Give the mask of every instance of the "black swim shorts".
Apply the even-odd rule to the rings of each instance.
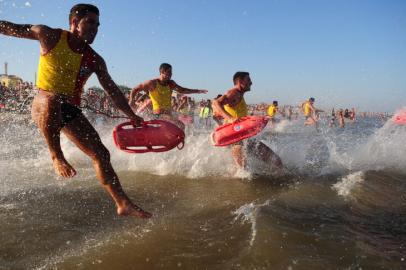
[[[82,110],[77,107],[71,104],[64,102],[62,102],[61,105],[61,126],[63,127],[68,123],[74,119],[79,115],[82,114]]]

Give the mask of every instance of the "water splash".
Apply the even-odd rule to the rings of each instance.
[[[402,172],[406,172],[404,165],[406,161],[406,146],[403,142],[406,138],[406,126],[398,126],[389,121],[384,125],[377,119],[362,119],[350,125],[344,129],[327,129],[317,132],[314,128],[304,127],[302,121],[282,122],[279,129],[263,132],[256,137],[275,151],[281,158],[286,168],[296,175],[324,175],[333,173],[346,174],[350,171],[364,171],[386,169],[394,169]],[[239,170],[234,163],[230,149],[226,147],[214,147],[210,142],[210,130],[195,129],[187,135],[184,149],[180,151],[176,149],[164,153],[130,154],[118,150],[114,145],[111,134],[112,128],[119,122],[93,116],[91,120],[107,148],[110,150],[113,167],[118,171],[134,171],[145,172],[158,175],[181,175],[193,179],[208,177],[227,177],[249,179],[255,174],[275,176],[275,171],[270,165],[253,160],[249,160],[249,166],[247,171]],[[0,116],[5,128],[0,131],[0,138],[3,146],[0,150],[0,168],[2,172],[0,176],[0,185],[4,186],[3,192],[7,192],[14,188],[33,187],[32,178],[33,169],[42,182],[36,182],[34,186],[50,184],[49,179],[55,177],[53,171],[48,151],[42,137],[28,115],[5,115]],[[80,170],[81,176],[85,171],[87,176],[94,176],[93,167],[90,159],[79,150],[62,135],[62,147],[67,159],[75,168]]]
[[[234,222],[241,218],[243,224],[247,222],[251,223],[251,229],[250,246],[252,247],[255,241],[257,234],[257,220],[260,209],[264,206],[269,206],[270,202],[270,200],[266,200],[263,204],[256,204],[252,202],[248,204],[246,204],[242,206],[232,213],[232,214],[237,216],[234,218]]]
[[[360,171],[358,172],[352,173],[346,176],[341,178],[341,181],[338,182],[332,186],[333,189],[337,191],[338,195],[348,198],[351,194],[351,191],[364,181],[364,172]]]

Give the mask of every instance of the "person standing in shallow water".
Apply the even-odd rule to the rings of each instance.
[[[43,25],[17,24],[6,21],[0,21],[0,33],[9,36],[37,40],[40,44],[40,58],[38,71],[37,86],[40,90],[33,100],[32,109],[32,118],[42,132],[49,149],[55,171],[59,175],[66,178],[70,178],[76,175],[76,171],[65,158],[60,143],[60,132],[64,133],[74,144],[92,159],[96,174],[103,188],[107,191],[114,201],[119,215],[128,215],[149,219],[152,215],[131,202],[123,190],[110,161],[110,153],[103,144],[97,132],[83,114],[79,108],[83,86],[92,73],[96,73],[100,83],[118,108],[136,124],[140,124],[143,119],[135,114],[127,103],[126,98],[109,75],[104,59],[93,50],[90,46],[93,42],[97,34],[99,25],[99,11],[96,6],[87,4],[78,4],[72,7],[69,17],[69,31],[53,28]]]

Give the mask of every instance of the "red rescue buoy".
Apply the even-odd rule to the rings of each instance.
[[[400,111],[396,113],[393,117],[393,119],[396,124],[405,125],[406,125],[406,110],[402,110],[404,111]]]
[[[113,137],[115,145],[120,149],[127,152],[132,153],[161,152],[168,151],[177,146],[179,149],[183,149],[184,143],[185,135],[182,129],[167,121],[159,120],[144,121],[140,126],[135,127],[131,122],[125,122],[116,126],[113,130]]]
[[[226,146],[238,142],[242,140],[253,136],[259,133],[266,125],[268,121],[267,117],[259,116],[246,116],[248,117],[243,117],[232,123],[225,124],[216,128],[214,132],[211,135],[212,141],[215,146]]]

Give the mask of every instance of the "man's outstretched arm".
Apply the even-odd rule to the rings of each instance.
[[[204,94],[208,92],[207,90],[191,89],[180,86],[173,81],[171,81],[171,85],[174,89],[176,91],[182,94]]]
[[[29,24],[16,24],[6,21],[0,21],[0,33],[4,35],[16,37],[21,38],[32,39],[37,40],[38,38],[38,31],[40,26],[36,26]]]
[[[129,104],[132,105],[139,100],[136,98],[139,92],[143,91],[147,93],[148,93],[150,86],[152,83],[152,81],[150,80],[148,81],[140,84],[135,87],[131,90],[129,100]]]

